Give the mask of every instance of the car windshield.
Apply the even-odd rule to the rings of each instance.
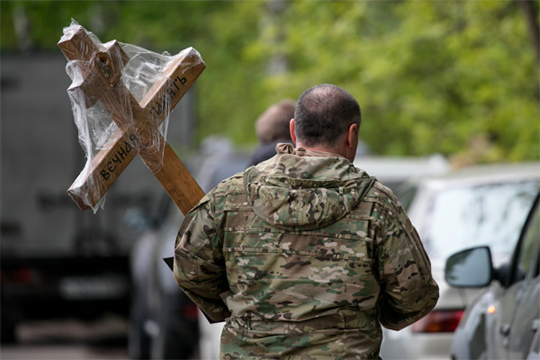
[[[445,258],[451,254],[465,248],[483,245],[490,245],[496,267],[509,260],[529,210],[538,191],[539,185],[537,181],[527,181],[473,186],[450,189],[440,192],[431,199],[427,213],[428,218],[425,227],[421,230],[423,242],[430,257]]]

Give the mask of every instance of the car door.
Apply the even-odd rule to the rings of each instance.
[[[540,283],[539,268],[540,264],[539,260],[540,228],[540,210],[536,201],[536,207],[527,222],[526,228],[522,234],[519,251],[516,255],[514,268],[512,274],[515,282],[523,282],[523,286],[515,293],[515,297],[517,305],[512,318],[509,329],[505,328],[504,331],[509,331],[508,350],[508,359],[526,359],[529,354],[534,339],[538,334],[540,323]]]
[[[539,198],[537,197],[533,209],[530,213],[512,257],[510,272],[504,289],[495,298],[492,308],[493,321],[490,326],[486,326],[487,340],[487,359],[526,359],[534,338],[540,311],[538,265],[540,232],[540,212],[538,208]]]

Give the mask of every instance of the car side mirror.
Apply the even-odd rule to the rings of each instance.
[[[445,269],[445,280],[451,285],[457,287],[484,287],[489,285],[493,279],[493,273],[491,253],[489,247],[483,246],[469,249],[454,254],[447,259]]]

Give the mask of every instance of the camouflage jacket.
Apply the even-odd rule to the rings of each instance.
[[[431,275],[430,263],[417,233],[392,191],[344,158],[334,154],[296,149],[289,144],[281,144],[275,157],[221,182],[186,216],[176,241],[174,275],[178,284],[213,322],[227,320],[221,338],[221,359],[370,359],[378,357],[382,336],[380,324],[388,328],[398,330],[425,316],[437,304],[438,287]]]

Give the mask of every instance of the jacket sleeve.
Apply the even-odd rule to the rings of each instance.
[[[432,277],[430,261],[425,251],[419,236],[402,207],[395,197],[383,209],[378,210],[384,213],[381,230],[377,243],[376,253],[382,290],[382,298],[380,302],[380,322],[384,327],[394,330],[399,330],[417,321],[429,313],[436,305],[439,295],[438,285]]]
[[[221,243],[216,230],[211,198],[208,194],[199,204],[188,213],[179,231],[175,245],[175,251],[173,271],[176,282],[191,299],[204,313],[211,323],[223,321],[231,315],[221,296],[229,290],[226,274],[224,259],[221,247]]]

